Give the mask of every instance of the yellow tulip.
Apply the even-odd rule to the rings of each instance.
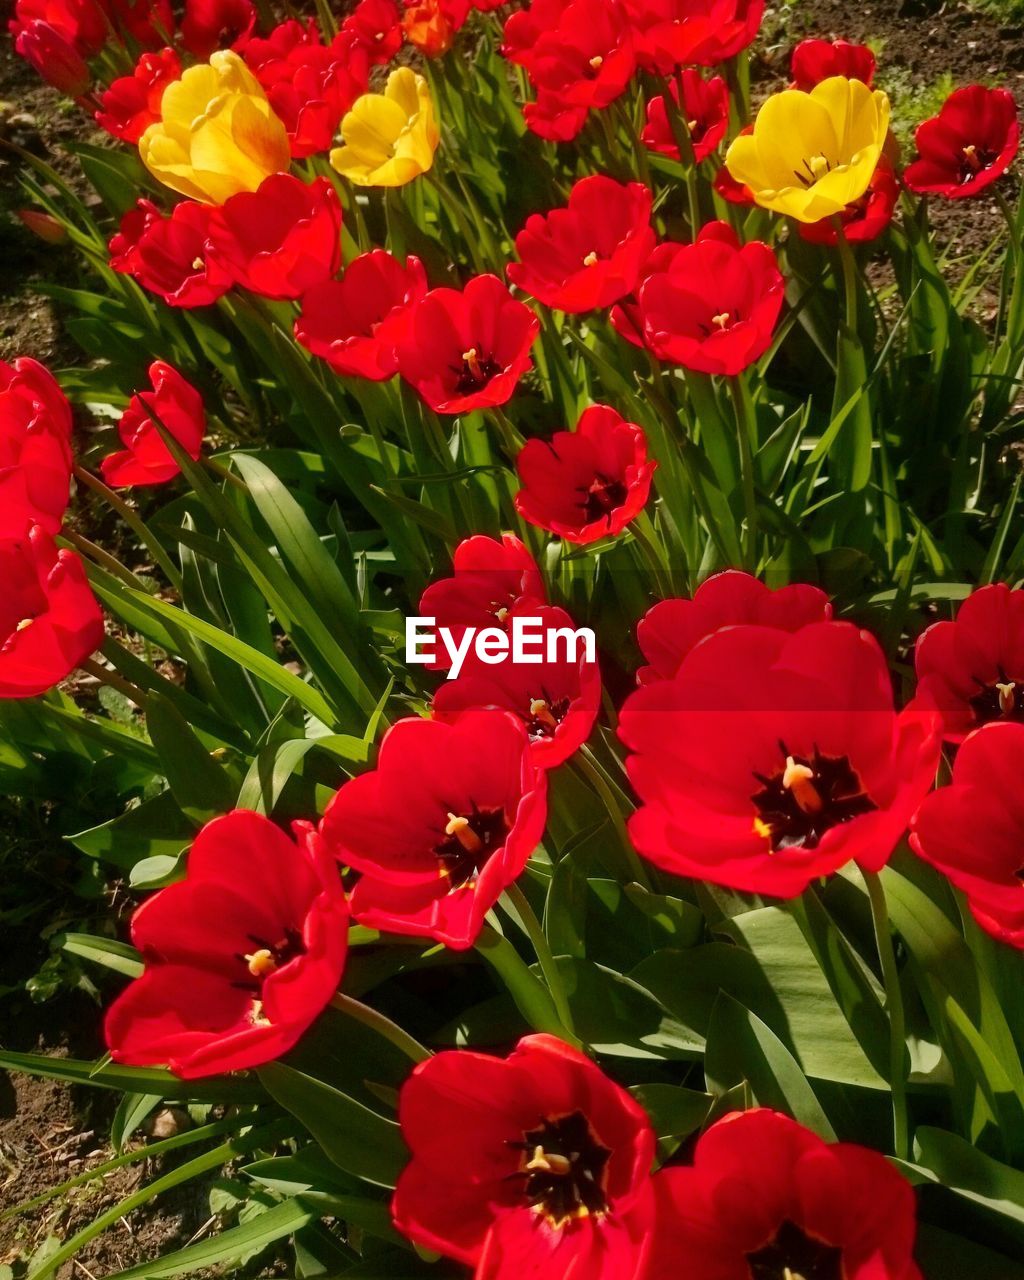
[[[434,106],[426,80],[406,66],[391,72],[383,93],[369,93],[358,98],[341,123],[342,146],[330,153],[330,164],[352,183],[361,186],[395,187],[404,185],[431,168],[440,137]]]
[[[845,77],[832,77],[816,85],[810,93],[788,89],[769,98],[758,112],[752,133],[737,137],[728,150],[725,163],[732,177],[750,188],[757,204],[809,224],[838,214],[866,192],[887,138],[890,108],[886,93]]]
[[[142,162],[158,180],[179,193],[206,203],[221,204],[240,191],[253,191],[271,174],[289,170],[290,150],[286,128],[273,111],[261,86],[237,54],[229,50],[212,53],[209,63],[193,66],[165,90],[161,105],[161,120],[148,127],[138,142]]]

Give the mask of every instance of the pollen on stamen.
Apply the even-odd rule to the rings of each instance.
[[[718,314],[712,317],[712,323],[721,330],[724,330],[729,324],[731,317],[730,313],[726,311]]]
[[[196,271],[202,270],[205,265],[204,260],[198,256],[192,261],[192,269]]]
[[[598,70],[603,66],[604,58],[600,55],[596,55],[589,60],[589,65],[594,71]]]
[[[262,948],[244,957],[251,975],[257,978],[264,978],[276,970],[277,964],[273,954],[269,949]]]
[[[466,817],[449,813],[445,833],[446,837],[455,838],[462,847],[469,853],[477,853],[483,848],[482,842]]]
[[[1016,704],[1015,692],[1017,683],[1013,681],[996,682],[995,687],[998,693],[999,708],[1002,714],[1008,715],[1014,711]]]
[[[551,729],[557,728],[557,722],[550,709],[549,703],[544,699],[532,699],[530,703],[530,717]]]
[[[592,251],[586,255],[583,260],[585,267],[593,267],[599,260],[598,254],[594,251]]]
[[[806,813],[818,813],[823,807],[823,802],[814,782],[814,770],[806,765],[799,763],[791,755],[786,758],[786,766],[782,780],[783,788],[791,791],[799,807]]]

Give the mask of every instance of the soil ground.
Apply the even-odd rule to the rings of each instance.
[[[995,14],[964,3],[937,4],[928,0],[793,0],[768,7],[756,77],[765,92],[786,79],[789,53],[795,41],[810,34],[869,41],[879,54],[879,83],[895,99],[895,128],[907,146],[915,123],[935,111],[951,88],[974,81],[1004,84],[1024,99],[1024,17],[1009,18],[1015,0],[994,0]],[[56,1083],[0,1073],[0,1209],[29,1198],[110,1157],[109,1130],[115,1099],[98,1091],[69,1089]],[[74,286],[77,268],[71,251],[38,240],[15,217],[24,200],[17,186],[18,157],[0,147],[0,359],[30,354],[57,369],[76,360],[76,347],[61,330],[59,314],[32,286],[43,279]],[[98,1006],[85,991],[64,992],[44,1003],[35,1003],[21,990],[5,994],[5,982],[17,985],[46,959],[35,916],[20,935],[4,928],[0,965],[0,1047],[90,1058],[100,1053]],[[211,1227],[206,1186],[191,1184],[182,1192],[128,1216],[62,1271],[58,1280],[96,1280],[137,1262],[165,1254]],[[48,157],[67,176],[75,176],[75,162],[61,153],[61,143],[83,136],[83,117],[13,54],[9,40],[0,37],[0,140]],[[30,1257],[52,1237],[64,1239],[130,1192],[151,1172],[142,1162],[32,1213],[0,1224],[0,1280],[18,1280]],[[999,211],[993,201],[933,207],[933,219],[953,258],[970,261],[999,230]],[[0,801],[0,877],[11,826],[17,834],[18,815],[4,814]]]

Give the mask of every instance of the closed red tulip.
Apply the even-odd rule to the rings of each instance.
[[[460,644],[467,628],[505,627],[512,611],[518,609],[527,614],[533,606],[546,604],[546,592],[543,578],[533,558],[522,541],[514,535],[506,533],[498,540],[482,535],[476,535],[459,543],[453,555],[453,575],[430,584],[422,594],[419,605],[420,616],[434,618],[436,628],[446,627],[451,631],[454,644]],[[442,644],[436,651],[432,669],[446,669],[452,662]]]
[[[882,235],[891,223],[900,192],[900,185],[891,163],[883,156],[863,197],[845,209],[839,217],[845,238],[852,243],[870,242]],[[797,223],[798,232],[804,240],[814,243],[830,245],[836,244],[838,235],[834,219],[825,219],[816,223]]]
[[[315,21],[302,22],[291,18],[277,26],[267,38],[247,38],[242,49],[244,58],[265,91],[273,111],[286,126],[292,156],[301,158],[329,150],[333,144],[343,117],[358,97],[368,91],[370,58],[356,36],[343,31],[327,44],[322,42]]]
[[[978,589],[960,605],[954,621],[939,621],[928,628],[916,643],[915,656],[918,695],[942,713],[946,739],[958,743],[974,729],[994,721],[1024,721],[1024,591],[999,583]]]
[[[774,627],[743,625],[718,630],[688,652],[673,679],[649,683],[629,696],[620,714],[619,734],[632,752],[626,768],[642,803],[628,824],[636,849],[666,871],[779,898],[797,897],[812,881],[855,861],[866,871],[877,871],[887,861],[934,781],[941,747],[941,720],[934,710],[915,704],[897,713],[886,659],[874,638],[845,622],[818,622],[789,633]]]
[[[868,85],[872,85],[876,67],[875,55],[868,46],[841,40],[807,39],[800,42],[793,51],[791,62],[791,76],[794,87],[808,94],[818,83],[835,76],[858,80]]]
[[[427,293],[426,275],[420,261],[412,255],[403,264],[383,249],[375,249],[356,258],[346,267],[341,281],[327,281],[308,291],[302,298],[302,313],[295,321],[296,339],[314,354],[328,361],[338,373],[381,381],[392,377],[398,368],[397,344],[408,323],[413,308]]]
[[[470,280],[463,290],[440,288],[430,291],[415,307],[397,345],[399,371],[436,413],[454,415],[504,404],[510,399],[520,378],[532,368],[530,351],[539,331],[539,319],[527,306],[512,297],[503,283],[494,275],[481,275]]]
[[[208,231],[213,254],[228,270],[236,283],[266,298],[293,299],[332,278],[340,267],[342,211],[337,192],[328,180],[320,177],[309,184],[290,174],[282,173],[267,177],[255,192],[242,192],[231,197],[213,213]]]
[[[729,121],[729,93],[725,79],[717,76],[707,80],[695,69],[687,68],[670,82],[669,89],[679,115],[681,127],[688,132],[696,163],[700,163],[716,150],[725,137]],[[652,150],[678,160],[682,157],[663,96],[655,96],[647,103],[647,123],[641,135],[643,143]]]
[[[769,348],[784,298],[784,282],[773,250],[759,241],[741,245],[734,231],[725,223],[713,223],[704,227],[693,244],[679,247],[665,267],[646,278],[639,289],[639,308],[646,344],[658,359],[700,372],[734,376],[752,364]]]
[[[180,474],[180,469],[161,435],[158,423],[177,441],[194,460],[200,456],[206,423],[202,399],[198,391],[172,367],[161,361],[155,361],[148,367],[152,390],[136,393],[119,419],[118,432],[125,449],[103,458],[101,467],[104,480],[114,488],[163,484]]]
[[[666,1167],[655,1176],[650,1258],[644,1280],[708,1280],[810,1278],[817,1280],[923,1280],[913,1257],[917,1225],[914,1189],[882,1154],[851,1143],[830,1144],[785,1115],[764,1108],[726,1115],[698,1137],[691,1164]]]
[[[169,216],[163,216],[151,201],[141,197],[136,206],[122,217],[119,231],[110,241],[110,264],[113,269],[132,276],[139,284],[160,297],[170,306],[189,308],[211,304],[232,286],[233,278],[226,266],[211,250],[210,227],[215,207],[187,200],[176,205]]]
[[[513,283],[546,305],[573,314],[608,306],[633,290],[656,241],[650,222],[652,195],[640,182],[623,185],[601,174],[578,180],[570,194],[567,206],[545,215],[532,215],[515,240],[520,262],[510,264],[506,272]]]
[[[729,570],[713,575],[698,587],[691,599],[670,599],[657,602],[637,624],[637,642],[648,664],[637,672],[637,682],[641,685],[674,678],[686,656],[704,639],[725,627],[750,624],[792,633],[811,623],[831,620],[832,610],[827,595],[817,587],[801,584],[789,585],[773,590],[747,572]]]
[[[532,758],[542,769],[557,767],[577,751],[589,737],[600,708],[602,685],[597,661],[587,661],[584,654],[570,653],[564,641],[559,642],[557,656],[553,661],[547,658],[547,639],[556,629],[575,632],[573,620],[563,609],[535,604],[521,604],[509,611],[502,624],[510,628],[517,614],[537,620],[544,635],[531,651],[544,659],[538,663],[516,661],[511,654],[499,663],[486,662],[474,648],[468,652],[458,676],[439,687],[432,700],[432,712],[436,719],[453,721],[469,710],[492,707],[510,712],[522,721],[528,732]]]
[[[28,357],[17,358],[11,365],[0,362],[0,540],[25,537],[30,527],[37,525],[50,535],[59,533],[68,503],[73,459],[71,445],[72,420],[69,405],[55,379],[44,367]]]
[[[650,494],[651,481],[658,463],[648,457],[646,436],[639,425],[627,422],[610,406],[594,405],[583,412],[574,431],[558,431],[550,440],[534,439],[527,442],[515,462],[522,486],[515,498],[516,509],[523,518],[573,544],[584,545],[619,533],[643,510]]]
[[[341,863],[361,873],[350,902],[356,919],[371,928],[412,936],[431,937],[458,951],[472,946],[501,892],[518,878],[542,837],[546,821],[546,775],[531,757],[526,729],[518,718],[497,709],[468,712],[452,724],[415,718],[401,720],[388,731],[382,743],[376,768],[345,783],[328,805],[320,829],[326,846]]]
[[[185,11],[181,26],[182,39],[185,47],[197,60],[206,60],[215,50],[245,41],[252,32],[256,18],[255,7],[251,0],[185,0]]]
[[[970,734],[956,753],[951,782],[927,796],[912,823],[911,846],[917,854],[947,877],[967,898],[971,912],[982,928],[1001,941],[1024,950],[1024,805],[1021,800],[1019,781],[1024,763],[1024,724],[1008,722],[992,723]]]
[[[79,97],[86,93],[92,84],[92,75],[87,64],[74,45],[61,30],[42,21],[31,21],[20,26],[14,42],[16,52],[28,61],[46,82],[72,97]]]
[[[83,563],[73,551],[59,548],[41,526],[35,525],[19,538],[0,540],[0,580],[4,588],[0,601],[0,699],[19,699],[37,696],[54,688],[102,644],[104,636],[103,615],[89,585]]]
[[[919,156],[904,172],[904,182],[909,189],[922,194],[935,194],[952,199],[974,197],[994,182],[1009,168],[1019,149],[1020,130],[1015,99],[1009,91],[975,84],[955,91],[947,98],[938,115],[922,123],[914,133]]]
[[[647,69],[667,76],[682,66],[713,66],[727,61],[751,44],[758,33],[765,6],[764,0],[624,0],[632,30],[639,64]]]
[[[386,64],[396,55],[402,46],[404,35],[397,0],[361,0],[342,23],[342,30],[347,33],[360,45],[374,65]]]
[[[60,33],[64,38],[82,57],[88,58],[100,52],[110,35],[110,24],[105,10],[97,0],[16,0],[13,17],[8,25],[15,42],[25,28],[35,22],[40,22]]]
[[[587,1057],[551,1035],[529,1035],[504,1059],[466,1050],[445,1051],[415,1068],[401,1090],[398,1119],[413,1158],[399,1179],[391,1207],[397,1228],[419,1245],[474,1268],[475,1280],[517,1280],[521,1277],[571,1277],[580,1280],[636,1280],[640,1276],[650,1218],[654,1129],[642,1107]]]
[[[465,22],[470,10],[470,0],[406,0],[402,22],[405,39],[427,58],[435,58],[447,52],[451,47],[455,37]]]
[[[136,143],[148,127],[160,119],[160,108],[164,89],[181,76],[181,65],[177,53],[169,47],[157,52],[146,52],[141,55],[132,74],[115,79],[99,96],[101,109],[94,114],[97,122],[112,135],[128,143]]]
[[[106,1014],[106,1040],[114,1062],[138,1066],[166,1065],[181,1078],[192,1079],[254,1067],[280,1057],[294,1046],[335,994],[345,966],[349,915],[337,870],[309,823],[296,823],[293,839],[263,815],[239,809],[206,823],[190,849],[185,879],[154,894],[132,919],[132,940],[145,961],[145,971],[117,999]]]

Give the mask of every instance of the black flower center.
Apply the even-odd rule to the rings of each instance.
[[[1001,669],[998,680],[987,684],[977,679],[978,691],[969,701],[976,721],[982,725],[998,720],[1024,721],[1024,682],[1010,680]]]
[[[581,494],[581,502],[587,522],[591,523],[603,519],[610,521],[612,512],[623,505],[627,495],[626,486],[623,482],[598,473],[588,487],[576,490]]]
[[[825,756],[815,747],[811,758],[790,755],[784,743],[779,743],[785,764],[771,776],[755,772],[754,776],[763,788],[751,797],[756,810],[755,829],[770,839],[772,853],[794,848],[815,849],[829,829],[876,809],[876,805],[866,793],[859,777],[846,756]]]
[[[529,1204],[541,1209],[556,1226],[572,1219],[605,1212],[608,1208],[605,1190],[606,1168],[611,1152],[599,1142],[583,1112],[576,1111],[564,1116],[544,1119],[536,1128],[524,1132],[522,1141],[508,1144],[522,1152],[521,1167],[512,1177],[524,1182],[522,1195]]]
[[[747,1256],[751,1280],[844,1280],[842,1250],[814,1238],[787,1220],[780,1227],[773,1241],[763,1248]]]
[[[237,954],[236,958],[246,969],[246,978],[232,985],[258,993],[262,991],[263,982],[273,973],[295,959],[305,954],[305,947],[300,930],[290,926],[285,926],[275,941],[256,934],[246,935],[252,946],[252,951]]]
[[[962,148],[961,157],[958,173],[959,182],[964,185],[972,181],[979,173],[991,168],[998,158],[998,154],[986,148],[972,144]]]
[[[475,804],[467,815],[449,812],[444,838],[432,848],[439,861],[441,874],[449,879],[451,889],[461,888],[472,881],[494,852],[505,842],[509,828],[502,809],[478,809]]]
[[[492,355],[480,352],[474,347],[463,353],[461,364],[450,366],[456,377],[455,387],[459,394],[466,395],[482,390],[501,370],[501,366]]]
[[[809,188],[829,173],[833,167],[832,161],[822,153],[803,159],[803,171],[794,170],[794,176],[805,188]]]

